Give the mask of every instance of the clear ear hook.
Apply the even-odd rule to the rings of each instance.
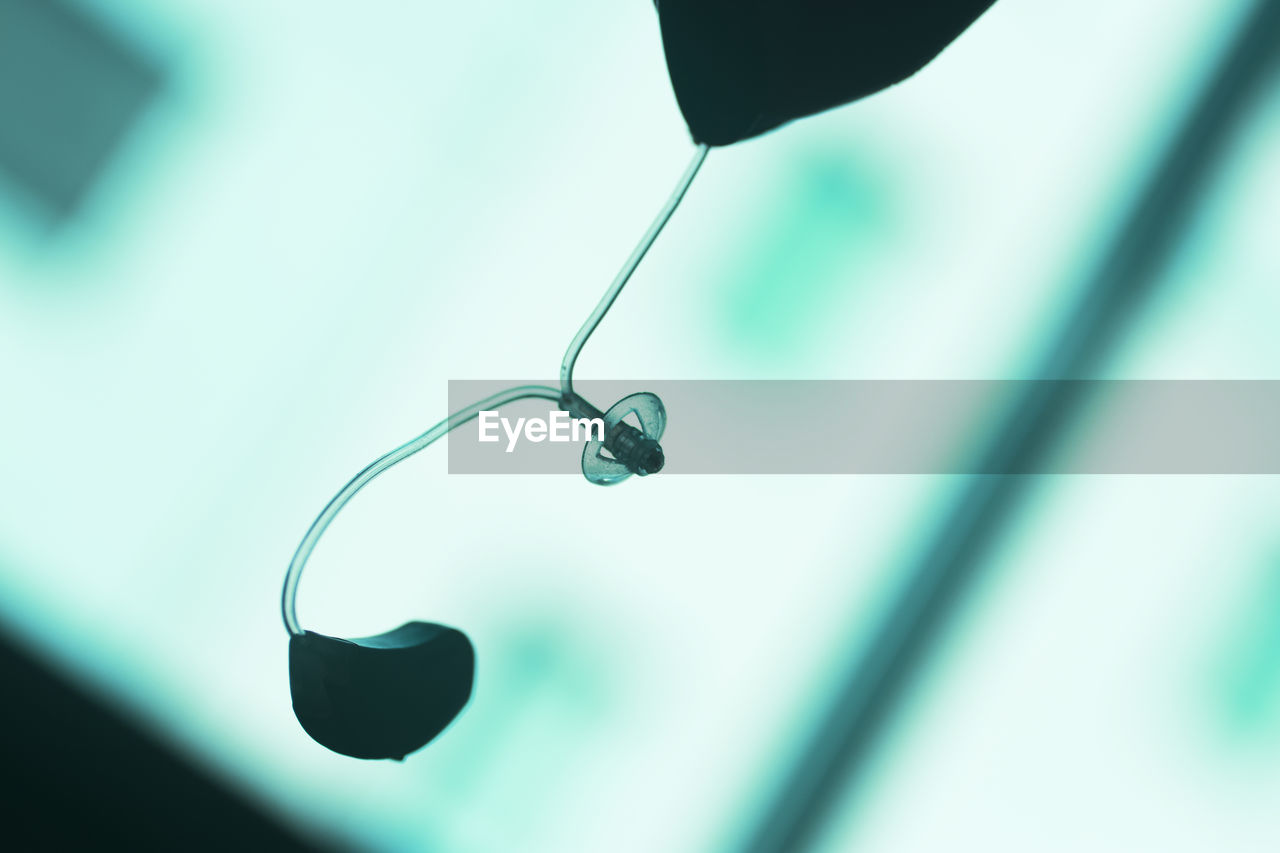
[[[668,199],[592,312],[569,344],[562,362],[560,374],[562,392],[566,398],[574,397],[572,375],[576,361],[584,345],[615,301],[680,204],[707,157],[710,148],[705,144],[701,144],[697,148],[694,156]]]
[[[284,622],[290,634],[299,635],[304,633],[297,618],[296,609],[297,588],[303,570],[320,538],[337,515],[355,495],[374,479],[392,467],[414,455],[454,429],[475,419],[481,410],[493,410],[523,399],[538,398],[556,401],[560,398],[557,390],[548,386],[529,385],[514,387],[488,397],[454,413],[419,436],[376,459],[349,481],[330,501],[311,525],[291,560],[283,586],[282,611]]]
[[[287,569],[282,592],[282,617],[287,630],[295,639],[306,635],[296,615],[297,590],[303,570],[322,535],[341,510],[365,486],[388,469],[418,453],[454,429],[475,419],[481,410],[495,410],[520,400],[534,398],[553,400],[576,417],[601,418],[606,422],[606,440],[589,444],[583,458],[583,473],[591,483],[613,484],[634,474],[646,475],[661,469],[664,459],[658,441],[666,426],[666,412],[657,396],[647,393],[630,395],[604,413],[574,392],[572,381],[574,366],[583,346],[604,317],[677,208],[708,155],[709,147],[702,143],[665,204],[589,316],[570,343],[561,366],[561,389],[538,385],[517,386],[498,393],[458,411],[415,438],[375,460],[356,475],[331,499],[304,535]],[[634,412],[641,427],[636,428],[623,419]]]
[[[604,413],[573,391],[572,375],[577,356],[674,212],[707,155],[708,147],[701,145],[670,198],[570,344],[561,369],[561,389],[532,384],[507,389],[458,411],[417,437],[375,460],[349,481],[327,505],[311,525],[289,564],[282,591],[282,616],[290,637],[290,688],[295,714],[303,728],[319,743],[339,753],[358,758],[399,760],[432,740],[455,719],[469,699],[474,682],[475,650],[463,632],[443,625],[414,621],[373,637],[345,639],[303,630],[297,617],[296,600],[301,575],[321,536],[346,504],[376,477],[486,411],[528,398],[553,400],[576,417],[601,418],[607,427],[604,438],[590,443],[583,455],[582,471],[589,481],[604,485],[660,470],[665,461],[659,442],[666,425],[666,412],[660,400],[651,393],[631,394]]]
[[[604,415],[574,391],[572,382],[574,366],[584,345],[604,317],[679,205],[706,159],[709,149],[706,144],[700,146],[665,204],[609,287],[570,343],[561,365],[561,407],[577,418],[602,418],[605,423],[605,438],[588,442],[582,457],[582,471],[588,481],[598,485],[614,485],[633,475],[645,476],[660,471],[665,463],[665,456],[658,442],[665,428],[666,412],[661,400],[651,392],[630,395],[617,403]],[[640,425],[638,429],[625,422],[624,417],[630,413],[636,415]]]

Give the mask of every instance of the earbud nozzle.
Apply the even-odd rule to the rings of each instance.
[[[588,481],[600,485],[611,485],[622,481],[635,474],[643,476],[660,472],[665,464],[665,456],[659,441],[664,433],[666,424],[666,410],[660,398],[650,392],[640,392],[623,398],[612,406],[604,416],[605,438],[590,440],[583,449],[582,470]],[[632,416],[639,423],[638,428],[625,420]]]
[[[290,683],[295,715],[306,732],[323,746],[342,754],[361,759],[401,759],[431,741],[458,715],[470,697],[474,675],[474,651],[468,638],[459,630],[431,623],[409,622],[397,629],[372,637],[350,640],[308,632],[290,637]]]

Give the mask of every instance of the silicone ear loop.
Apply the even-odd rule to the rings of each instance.
[[[572,377],[574,366],[582,348],[610,308],[679,205],[705,160],[709,151],[708,144],[699,144],[693,158],[672,194],[602,297],[595,309],[586,320],[570,343],[562,362],[560,375],[562,395],[566,398],[573,397]]]
[[[291,635],[304,635],[296,614],[296,600],[299,581],[303,570],[319,539],[343,507],[368,483],[393,466],[417,453],[454,429],[475,419],[481,410],[492,410],[522,399],[538,398],[556,401],[560,399],[559,392],[549,386],[528,385],[514,387],[493,395],[454,413],[419,436],[375,460],[348,482],[330,501],[312,524],[294,554],[285,577],[282,594],[282,614],[285,626]]]

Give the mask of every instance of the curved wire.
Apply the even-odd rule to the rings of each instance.
[[[598,303],[570,343],[561,365],[560,377],[562,394],[566,397],[573,396],[572,375],[575,363],[582,348],[609,309],[677,208],[709,153],[709,145],[699,144],[691,162],[677,184],[676,188]]]
[[[349,481],[330,501],[311,525],[292,558],[285,579],[282,594],[282,614],[285,625],[291,636],[304,634],[296,614],[297,589],[302,572],[319,539],[342,508],[367,484],[386,470],[417,453],[454,429],[476,418],[481,410],[495,409],[521,399],[540,398],[558,401],[560,396],[557,390],[548,386],[527,385],[517,386],[495,394],[454,413],[419,436],[376,459]]]
[[[706,158],[710,146],[701,143],[673,192],[597,305],[571,342],[561,365],[561,390],[539,385],[517,386],[495,394],[454,413],[419,436],[376,459],[349,481],[330,501],[312,524],[296,550],[286,574],[281,597],[282,618],[290,635],[303,635],[296,613],[297,589],[303,569],[322,535],[343,507],[366,485],[385,471],[417,453],[454,429],[476,418],[481,410],[494,409],[521,399],[540,398],[559,402],[572,394],[572,371],[581,349],[609,309],[679,205]]]

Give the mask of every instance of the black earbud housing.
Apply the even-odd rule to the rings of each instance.
[[[719,146],[754,137],[787,122],[865,97],[906,79],[932,60],[992,5],[994,0],[681,0],[661,0],[657,4],[668,69],[678,103],[696,142]]]
[[[305,731],[320,744],[336,752],[360,759],[402,759],[431,741],[457,716],[469,699],[474,679],[475,655],[469,639],[461,631],[437,624],[413,621],[384,634],[353,640],[332,637],[309,631],[291,636],[289,655],[290,682],[294,712]]]

